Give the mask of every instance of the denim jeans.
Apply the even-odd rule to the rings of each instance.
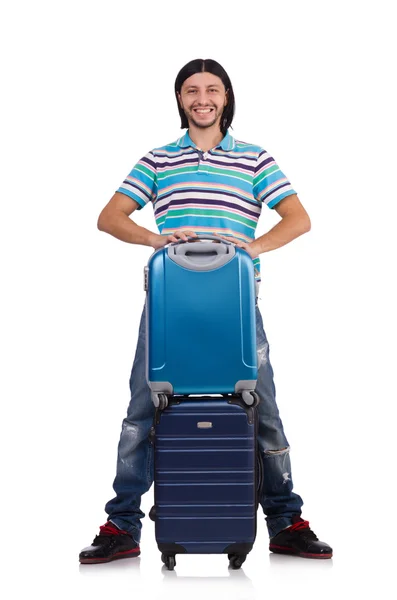
[[[141,319],[137,347],[130,379],[131,400],[127,412],[127,417],[123,420],[121,434],[118,448],[117,471],[113,486],[116,496],[106,504],[105,509],[110,521],[120,528],[130,532],[139,544],[141,534],[141,519],[146,515],[140,510],[141,496],[151,488],[153,480],[153,447],[148,438],[149,431],[153,424],[154,410],[150,389],[146,381],[145,370],[145,347],[146,325],[144,308]],[[262,316],[256,302],[256,323],[258,370],[256,390],[260,399],[258,407],[259,421],[258,442],[263,464],[264,477],[261,497],[259,501],[265,514],[270,538],[292,523],[292,515],[301,515],[302,500],[300,496],[293,492],[289,447],[283,428],[275,398],[275,387],[273,379],[273,371],[269,358],[269,346],[263,326]]]

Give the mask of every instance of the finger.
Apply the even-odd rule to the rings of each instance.
[[[174,236],[185,241],[187,241],[187,238],[185,234],[181,231],[178,231],[174,233]]]
[[[179,232],[183,240],[188,241],[188,237],[197,237],[197,235],[194,231],[186,230],[182,231],[184,232]]]

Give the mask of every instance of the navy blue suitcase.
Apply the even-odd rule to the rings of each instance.
[[[152,430],[151,441],[154,445],[154,505],[149,515],[155,522],[156,539],[163,561],[171,571],[175,565],[175,554],[180,553],[227,553],[232,569],[239,568],[252,548],[256,535],[256,520],[262,464],[257,448],[257,399],[256,393],[254,405],[247,406],[240,395],[227,395],[216,397],[174,397],[169,399],[167,408],[156,411],[155,425]]]

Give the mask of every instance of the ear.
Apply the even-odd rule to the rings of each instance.
[[[226,90],[225,95],[225,100],[224,105],[225,107],[228,103],[229,99],[229,90]]]
[[[177,97],[180,105],[181,107],[182,109],[183,107],[181,96],[179,92],[175,92],[177,93]]]

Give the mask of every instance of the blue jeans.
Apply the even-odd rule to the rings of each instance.
[[[120,439],[118,447],[117,472],[113,485],[116,496],[106,504],[105,509],[109,518],[116,526],[131,533],[136,542],[140,541],[143,513],[140,509],[141,497],[151,487],[153,480],[153,445],[149,442],[148,433],[153,424],[154,410],[150,389],[146,381],[145,372],[145,344],[146,328],[144,307],[141,319],[135,358],[132,369],[130,380],[131,400],[127,412],[127,417],[123,420]],[[264,480],[261,496],[259,500],[266,518],[269,535],[271,538],[284,528],[292,524],[292,515],[301,515],[302,500],[300,496],[293,492],[289,447],[276,403],[272,367],[269,360],[269,345],[264,331],[262,317],[258,306],[256,303],[256,323],[258,370],[256,390],[260,398],[258,407],[259,419],[258,443],[263,463]]]

